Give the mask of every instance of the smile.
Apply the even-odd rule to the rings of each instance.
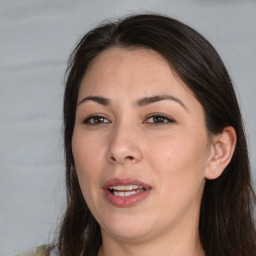
[[[138,193],[140,193],[146,191],[147,189],[141,186],[135,185],[129,185],[125,186],[112,186],[108,188],[111,193],[116,196],[122,197],[126,197],[134,195]]]
[[[109,180],[105,183],[103,188],[105,192],[105,197],[108,202],[117,207],[131,207],[136,205],[140,202],[144,201],[150,194],[152,190],[152,187],[136,179],[130,178],[114,178]]]

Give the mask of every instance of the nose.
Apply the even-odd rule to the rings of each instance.
[[[126,127],[123,125],[115,128],[117,129],[113,129],[112,133],[110,137],[108,150],[107,155],[108,161],[115,164],[119,164],[123,165],[129,163],[137,163],[141,161],[143,155],[142,154],[139,141],[138,138],[138,133],[136,133],[135,129],[134,129],[130,127]]]

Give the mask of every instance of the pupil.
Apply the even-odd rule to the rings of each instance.
[[[94,120],[95,123],[102,123],[104,121],[102,117],[95,117]]]
[[[162,117],[154,117],[154,122],[159,123],[164,121],[164,118]]]

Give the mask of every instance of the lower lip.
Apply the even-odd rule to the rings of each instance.
[[[148,197],[151,191],[151,189],[147,190],[143,192],[138,193],[130,196],[124,197],[117,196],[113,194],[107,189],[105,191],[106,197],[109,202],[115,206],[124,208],[126,207],[130,207],[134,206]]]

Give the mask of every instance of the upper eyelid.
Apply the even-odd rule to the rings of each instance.
[[[152,117],[162,117],[173,122],[175,122],[175,119],[171,117],[168,115],[161,113],[152,113],[148,115],[147,115],[146,119],[148,119]]]
[[[91,114],[85,117],[85,119],[87,119],[93,117],[102,117],[108,119],[104,114],[96,113],[98,114]]]
[[[82,123],[84,123],[92,118],[99,117],[101,117],[111,122],[109,118],[102,114],[92,114],[86,117],[82,120]]]
[[[166,119],[170,121],[171,122],[175,122],[175,119],[171,117],[168,115],[161,113],[151,113],[147,115],[144,120],[146,120],[153,117],[161,117]],[[108,118],[105,114],[97,113],[98,114],[94,113],[96,114],[91,114],[86,117],[82,120],[82,123],[84,123],[90,119],[90,118],[97,117],[101,117],[111,122],[112,122],[109,117]]]

